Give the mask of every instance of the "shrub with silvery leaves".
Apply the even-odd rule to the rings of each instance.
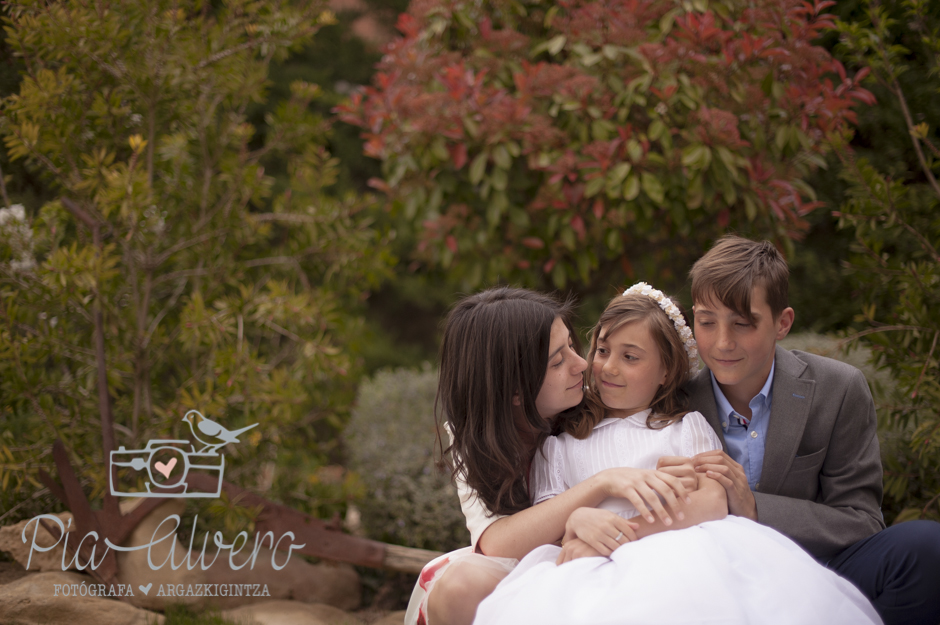
[[[371,538],[412,547],[445,551],[469,545],[469,538],[455,489],[448,474],[437,469],[433,460],[436,441],[433,409],[438,374],[428,366],[422,371],[402,369],[380,371],[374,377],[363,382],[345,435],[350,457],[350,469],[359,473],[368,493],[360,505],[362,527]]]

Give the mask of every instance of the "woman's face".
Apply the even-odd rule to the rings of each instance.
[[[615,412],[611,416],[626,417],[649,408],[660,386],[665,383],[667,372],[658,349],[645,322],[631,322],[620,327],[608,336],[606,326],[600,332],[592,365],[592,374],[603,403]]]
[[[579,404],[583,397],[583,373],[587,367],[587,363],[572,347],[572,342],[568,328],[560,318],[556,318],[551,329],[549,359],[545,378],[536,400],[536,408],[543,419],[551,419],[561,412]]]

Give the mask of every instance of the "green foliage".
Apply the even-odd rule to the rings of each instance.
[[[305,43],[333,16],[318,2],[184,2],[127,0],[104,5],[26,0],[7,4],[7,43],[26,67],[18,92],[2,100],[2,131],[8,154],[42,176],[56,197],[34,212],[2,208],[0,244],[0,414],[13,416],[0,427],[0,473],[5,501],[13,491],[23,498],[37,487],[36,470],[49,464],[47,452],[55,437],[65,440],[81,479],[96,497],[105,490],[95,337],[104,336],[108,401],[113,408],[117,443],[133,449],[152,438],[188,438],[181,416],[192,407],[229,428],[260,423],[226,452],[226,479],[266,491],[292,505],[321,513],[343,508],[346,499],[308,479],[335,451],[335,434],[344,423],[353,394],[357,361],[347,346],[359,330],[362,293],[378,284],[391,261],[381,235],[366,216],[368,199],[332,192],[338,164],[325,148],[330,126],[310,109],[320,94],[317,85],[293,81],[290,95],[265,116],[266,133],[259,140],[246,111],[264,98],[269,64]],[[287,187],[277,190],[265,167],[274,161],[286,165]]]
[[[415,0],[398,24],[403,36],[384,57],[372,86],[340,109],[343,119],[363,127],[367,154],[382,160],[383,177],[373,185],[387,193],[400,238],[415,240],[415,258],[430,267],[445,267],[464,290],[504,280],[535,286],[589,285],[595,290],[637,273],[668,279],[686,269],[712,240],[728,228],[785,242],[807,226],[804,216],[819,204],[805,180],[814,167],[825,165],[826,135],[853,119],[852,103],[870,98],[814,40],[832,23],[822,12],[830,3],[809,4],[779,0],[674,3],[660,0],[547,0],[471,2],[460,0]]]
[[[366,497],[359,503],[363,528],[371,538],[418,548],[447,551],[470,544],[455,488],[447,475],[437,470],[434,463],[436,441],[433,410],[437,384],[437,371],[427,369],[419,372],[399,369],[381,371],[361,385],[356,406],[346,431],[346,440],[350,457],[350,468],[358,472],[366,490]]]
[[[839,24],[843,51],[872,70],[872,79],[898,104],[906,133],[916,155],[915,171],[895,171],[889,176],[842,148],[843,175],[849,186],[846,201],[840,209],[840,226],[853,230],[855,242],[851,271],[865,303],[858,320],[864,327],[857,335],[872,347],[874,365],[889,372],[896,381],[896,388],[881,397],[879,416],[887,432],[885,486],[889,506],[897,513],[896,522],[916,518],[940,519],[940,377],[937,370],[940,359],[940,252],[940,186],[936,178],[940,165],[940,134],[926,122],[917,123],[918,112],[909,108],[900,79],[911,57],[926,59],[934,92],[940,92],[937,55],[940,50],[940,15],[922,0],[906,0],[893,3],[867,5],[867,21]],[[915,30],[918,47],[914,51],[896,43],[896,31]]]

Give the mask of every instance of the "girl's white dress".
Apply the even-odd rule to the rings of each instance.
[[[526,556],[479,607],[475,625],[534,623],[541,625],[721,624],[858,625],[882,623],[871,604],[853,585],[816,562],[794,542],[774,530],[740,517],[730,516],[724,520],[708,522],[687,529],[667,531],[623,545],[609,557],[584,558],[558,566],[554,564],[561,548],[549,545],[538,548]],[[584,441],[566,434],[546,440],[542,454],[536,454],[530,476],[534,504],[552,497],[604,469],[615,467],[655,468],[658,458],[665,455],[690,457],[698,453],[721,448],[719,440],[700,413],[690,412],[678,423],[656,430],[646,428],[647,411],[622,419],[604,419]],[[601,505],[628,519],[638,513],[623,499],[609,499]]]

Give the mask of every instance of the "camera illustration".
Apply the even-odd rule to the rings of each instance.
[[[225,464],[225,456],[218,451],[228,443],[239,443],[238,435],[258,425],[257,423],[235,431],[229,430],[205,417],[196,410],[190,410],[183,418],[192,432],[197,446],[186,440],[166,439],[151,439],[143,449],[128,450],[123,446],[110,454],[109,486],[111,495],[137,497],[213,498],[220,496]],[[217,485],[213,493],[190,489],[187,479],[194,471],[212,476]],[[144,491],[131,490],[128,484],[136,484],[143,477]]]
[[[186,440],[151,439],[144,449],[126,450],[123,446],[117,451],[111,451],[110,489],[112,495],[140,497],[176,497],[211,498],[220,496],[224,467],[224,455],[213,452],[207,453],[196,452],[195,447]],[[200,471],[208,473],[218,480],[215,492],[188,491],[187,478],[191,471]],[[128,482],[132,483],[143,472],[145,491],[132,492],[123,488],[125,481],[119,478],[121,474],[129,476]]]

